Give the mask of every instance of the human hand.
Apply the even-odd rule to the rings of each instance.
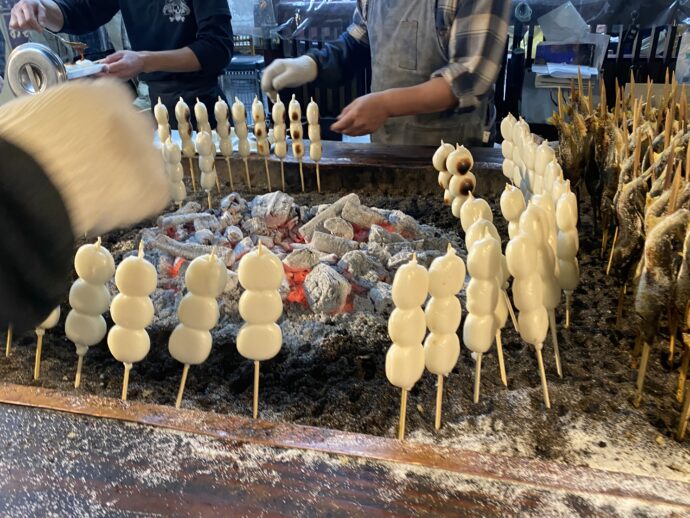
[[[21,0],[12,7],[10,17],[9,28],[18,31],[34,30],[39,32],[43,32],[46,22],[46,10],[41,0]]]
[[[122,79],[129,79],[134,77],[145,71],[146,64],[143,54],[134,51],[126,50],[114,52],[99,62],[105,64],[106,68],[103,75],[115,77]]]
[[[352,136],[357,136],[369,134],[378,130],[390,116],[385,103],[384,93],[373,93],[361,97],[346,106],[338,117],[336,122],[331,127],[332,131]]]
[[[261,82],[262,90],[267,93],[272,100],[275,100],[275,94],[283,89],[297,87],[315,80],[318,75],[318,67],[315,61],[307,55],[292,59],[279,59],[273,62],[264,70]]]

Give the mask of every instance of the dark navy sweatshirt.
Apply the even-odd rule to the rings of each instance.
[[[54,0],[62,11],[65,21],[62,32],[78,35],[93,31],[107,23],[120,9],[132,48],[136,51],[155,51],[172,50],[188,47],[194,52],[202,67],[200,72],[184,73],[154,72],[140,75],[145,82],[172,81],[182,84],[214,83],[230,61],[233,48],[230,10],[226,0]]]

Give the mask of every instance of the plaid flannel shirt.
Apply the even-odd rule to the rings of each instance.
[[[511,0],[436,0],[436,19],[437,35],[442,48],[448,57],[448,64],[433,73],[431,77],[442,77],[447,80],[458,100],[458,108],[473,108],[490,93],[501,68],[506,42],[511,4]],[[346,32],[360,44],[368,46],[367,7],[370,0],[358,0],[352,23]]]

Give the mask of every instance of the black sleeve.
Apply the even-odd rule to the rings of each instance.
[[[229,63],[233,52],[233,35],[231,23],[231,16],[227,0],[194,0],[193,5],[198,28],[196,40],[187,46],[193,51],[200,63],[204,74],[219,75]]]
[[[31,329],[43,321],[56,306],[67,296],[74,249],[74,239],[67,210],[58,191],[48,178],[39,164],[25,152],[0,138],[0,219],[3,223],[0,235],[0,329],[6,329],[10,324],[19,331]]]
[[[64,19],[64,24],[60,32],[77,35],[79,35],[94,31],[111,20],[114,15],[119,11],[119,0],[54,0],[62,12]]]
[[[337,40],[326,43],[322,49],[311,48],[306,53],[317,62],[319,74],[317,82],[326,86],[339,86],[350,80],[369,63],[371,58],[368,44],[359,41],[346,32],[341,35]]]

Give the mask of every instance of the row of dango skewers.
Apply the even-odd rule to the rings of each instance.
[[[110,352],[124,367],[121,399],[126,400],[131,368],[146,357],[150,348],[150,339],[146,329],[154,319],[154,307],[150,297],[158,285],[156,268],[145,259],[143,240],[137,254],[125,258],[116,269],[113,257],[98,238],[97,243],[80,246],[75,256],[74,265],[78,277],[69,291],[70,311],[65,320],[64,328],[67,338],[74,343],[78,358],[74,386],[80,387],[84,360],[89,349],[106,338]],[[278,257],[260,244],[241,259],[238,268],[238,280],[245,290],[239,301],[239,313],[245,323],[239,332],[236,341],[238,352],[244,357],[253,361],[255,366],[253,406],[253,417],[258,417],[259,363],[277,356],[282,344],[282,332],[276,322],[282,314],[283,306],[279,291],[284,275],[282,263]],[[217,300],[227,286],[227,267],[214,251],[190,262],[185,274],[186,293],[177,309],[179,324],[170,335],[168,345],[171,356],[184,365],[175,407],[180,407],[190,365],[200,365],[209,357],[212,347],[211,329],[215,327],[220,316]],[[44,336],[47,330],[56,326],[60,317],[59,306],[36,329],[37,341],[33,379],[39,380]],[[113,277],[119,293],[112,299],[106,285]],[[102,314],[109,309],[115,325],[109,330]]]
[[[535,347],[546,406],[550,409],[550,400],[541,351],[550,327],[558,374],[562,376],[554,311],[560,302],[562,288],[572,292],[579,282],[577,218],[577,201],[567,182],[563,182],[564,189],[554,192],[553,185],[545,186],[540,193],[531,194],[529,204],[516,185],[508,184],[500,199],[501,210],[510,227],[510,240],[503,256],[500,236],[494,224],[491,209],[486,201],[473,195],[477,178],[471,171],[474,163],[471,153],[462,146],[454,147],[443,142],[431,160],[439,173],[438,181],[444,192],[444,200],[461,223],[468,252],[467,271],[471,278],[465,290],[468,314],[463,325],[462,341],[472,352],[475,362],[474,402],[479,400],[482,356],[496,343],[501,381],[507,386],[507,377],[501,342],[501,332],[511,314],[516,329],[524,340]],[[399,437],[404,438],[407,395],[426,369],[437,376],[435,427],[440,428],[444,380],[456,366],[460,349],[458,333],[462,318],[462,310],[457,296],[465,284],[466,266],[449,246],[448,254],[433,261],[428,272],[415,258],[399,269],[394,278],[392,296],[396,308],[389,319],[389,334],[393,343],[386,357],[386,373],[390,382],[401,390]],[[514,279],[512,291],[519,314],[515,319],[507,288],[511,275]],[[503,126],[506,135],[518,122],[509,120]],[[420,308],[430,293],[425,312]]]
[[[194,167],[194,158],[198,156],[198,164],[201,175],[202,188],[206,191],[210,203],[210,193],[214,184],[220,192],[220,183],[215,171],[216,148],[213,139],[206,106],[198,100],[194,107],[194,113],[197,123],[196,139],[193,139],[190,108],[181,97],[175,108],[175,114],[182,146],[173,142],[170,133],[168,109],[159,101],[154,108],[154,114],[158,124],[158,133],[170,177],[173,200],[180,205],[187,196],[182,174],[181,162],[183,158],[188,158],[192,188],[196,192],[197,188]],[[225,101],[219,98],[214,107],[214,113],[217,123],[216,132],[219,139],[219,149],[227,164],[230,187],[234,190],[234,182],[230,159],[234,151],[231,137],[229,116],[232,116],[235,134],[238,138],[238,152],[245,165],[245,183],[250,191],[252,187],[248,161],[251,152],[245,105],[237,98],[230,109]],[[267,188],[271,191],[272,185],[268,162],[270,151],[269,135],[263,103],[256,96],[251,107],[258,156],[264,157]],[[299,162],[301,188],[305,190],[303,163],[305,148],[303,140],[302,114],[300,105],[294,95],[288,106],[293,155]],[[281,161],[281,188],[285,191],[284,161],[287,155],[287,147],[285,118],[286,112],[284,103],[278,98],[272,108],[273,132],[275,141],[274,154]],[[308,132],[310,141],[309,156],[316,165],[317,188],[321,190],[319,163],[322,157],[322,148],[318,106],[312,98],[307,107]]]

